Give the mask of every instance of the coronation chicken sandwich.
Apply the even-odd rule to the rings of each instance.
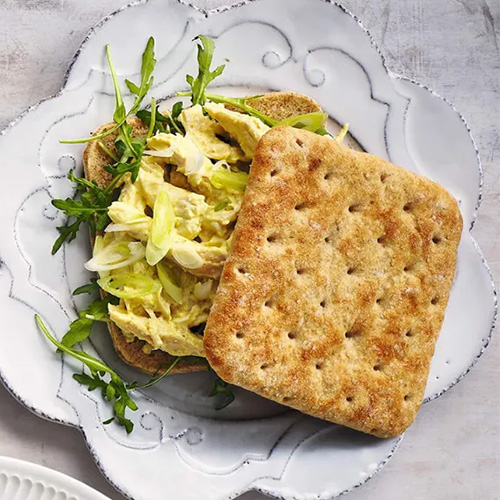
[[[211,70],[214,42],[200,35],[198,47],[199,75],[185,77],[192,91],[177,93],[192,100],[160,110],[153,97],[148,111],[139,107],[153,85],[154,39],[150,39],[143,55],[140,83],[125,81],[134,101],[127,112],[107,46],[116,104],[112,122],[102,126],[89,138],[68,142],[87,143],[83,158],[85,178],[69,174],[78,196],[52,202],[69,217],[54,245],[53,253],[75,237],[82,223],[89,224],[94,255],[84,266],[99,278],[75,290],[75,294],[100,290],[101,298],[82,311],[59,343],[37,317],[42,332],[63,352],[83,362],[88,370],[73,377],[91,390],[98,388],[113,407],[113,418],[130,433],[134,424],[124,412],[137,409],[130,391],[149,387],[169,374],[213,369],[218,376],[210,396],[224,396],[223,408],[235,398],[227,384],[233,384],[300,411],[380,437],[399,435],[411,424],[421,404],[433,351],[442,324],[454,274],[462,222],[456,200],[439,185],[375,156],[352,150],[341,144],[348,125],[334,138],[325,128],[327,116],[313,99],[293,92],[274,92],[259,96],[236,98],[206,92],[207,85],[223,71],[224,65]],[[129,364],[154,376],[146,384],[125,383],[113,369],[74,346],[88,339],[95,321],[107,321],[116,352]]]

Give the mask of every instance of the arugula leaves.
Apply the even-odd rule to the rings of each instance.
[[[136,115],[145,125],[149,126],[148,136],[150,137],[158,132],[185,134],[184,127],[178,118],[183,109],[182,101],[174,104],[171,113],[167,111],[161,114],[157,105],[155,108],[156,101],[152,105],[152,111],[144,110],[138,111]],[[156,111],[153,111],[154,106]]]
[[[197,58],[199,67],[197,79],[190,75],[186,75],[186,82],[191,86],[192,92],[192,104],[195,105],[197,104],[204,105],[207,98],[205,91],[208,84],[223,72],[225,65],[218,66],[214,71],[210,71],[210,67],[212,62],[215,45],[213,40],[203,35],[199,35],[193,39],[193,41],[198,40],[202,42],[197,45],[198,51]]]
[[[181,359],[181,357],[176,357],[172,363],[167,367],[163,365],[160,366],[153,377],[147,382],[143,384],[138,384],[136,381],[130,384],[126,386],[128,390],[139,389],[143,389],[148,388],[154,385],[167,376]],[[162,374],[157,375],[162,368],[166,368]]]
[[[156,103],[156,101],[153,96],[151,100],[151,105],[150,120],[149,127],[147,135],[147,139],[148,139],[152,136],[155,129],[156,121],[156,116],[158,111]]]
[[[153,111],[153,105],[151,111],[145,110],[141,110],[136,113],[136,115],[145,125],[149,126],[148,134],[151,133],[151,135],[161,132],[170,133],[170,122],[169,118],[160,113],[158,104]]]
[[[127,118],[138,111],[143,100],[153,84],[154,79],[152,75],[156,62],[154,55],[154,39],[150,37],[142,56],[141,79],[138,85],[126,79],[126,84],[135,98],[131,108],[127,113],[114,66],[111,57],[109,44],[106,48],[106,53],[115,91],[115,110],[113,116],[116,125],[100,134],[84,139],[73,141],[60,141],[64,143],[83,143],[98,140],[100,147],[116,162],[104,168],[115,177],[104,190],[99,188],[96,183],[75,176],[71,170],[67,177],[76,184],[76,192],[80,195],[80,199],[67,198],[63,200],[58,199],[51,201],[54,206],[65,213],[68,218],[73,219],[65,225],[57,228],[60,234],[52,249],[52,254],[56,253],[65,241],[70,243],[76,236],[82,223],[88,223],[92,234],[102,230],[109,224],[108,208],[116,196],[115,189],[123,175],[130,173],[132,182],[137,179],[144,150],[146,146],[146,138],[132,136],[133,127],[127,123]],[[119,158],[100,140],[119,130],[115,142],[115,146],[120,156]]]
[[[52,254],[56,253],[65,241],[69,242],[74,239],[82,223],[88,223],[92,234],[103,230],[109,224],[108,207],[114,199],[115,194],[111,184],[104,190],[98,187],[96,183],[76,176],[71,169],[67,178],[75,184],[77,195],[80,194],[80,199],[67,198],[63,200],[59,199],[52,200],[52,205],[64,213],[70,220],[65,226],[56,227],[60,235],[55,242],[52,249]]]
[[[97,282],[97,279],[93,278],[94,279],[91,279],[90,283],[83,285],[77,288],[73,291],[73,296],[84,294],[90,294],[95,292],[99,292],[100,288]]]
[[[146,144],[146,137],[133,137],[132,134],[133,127],[126,122],[122,126],[115,140],[115,146],[121,156],[115,164],[104,167],[106,171],[110,173],[115,177],[121,178],[125,173],[131,173],[131,179],[134,183],[138,176],[143,154]]]
[[[87,308],[78,312],[79,317],[71,323],[68,331],[62,338],[61,343],[71,348],[78,343],[84,341],[90,336],[93,326],[96,321],[108,322],[108,304],[118,304],[120,300],[110,295],[101,300],[98,299],[91,302]],[[92,279],[91,282],[78,288],[73,291],[73,295],[88,294],[96,292],[100,289],[96,279]]]
[[[101,389],[102,397],[109,402],[113,404],[113,417],[103,422],[105,426],[116,420],[119,425],[124,427],[128,435],[133,431],[134,425],[132,421],[125,416],[125,412],[128,407],[132,411],[136,411],[138,406],[129,395],[126,387],[121,378],[111,371],[93,368],[95,362],[101,364],[96,358],[87,357],[92,359],[82,360],[89,368],[91,375],[84,373],[78,374],[74,374],[73,378],[82,385],[87,386],[88,390],[92,391],[98,388]],[[106,381],[104,377],[106,373],[110,373],[110,380]],[[66,353],[75,357],[70,351]],[[85,354],[83,351],[73,351],[78,352]]]
[[[230,388],[228,383],[224,381],[219,377],[216,380],[213,388],[209,395],[210,397],[214,397],[219,395],[223,395],[224,399],[217,405],[215,407],[216,410],[220,410],[226,407],[232,403],[235,398],[234,394]]]
[[[115,111],[113,115],[113,120],[117,123],[119,127],[126,121],[127,115],[121,92],[112,60],[110,50],[110,46],[106,44],[106,55],[112,78],[115,94]]]
[[[87,309],[79,311],[79,317],[71,323],[68,332],[63,337],[61,342],[68,347],[72,347],[78,343],[87,339],[91,332],[93,326],[96,321],[108,321],[108,305],[113,302],[112,300],[112,296],[107,296],[105,299],[92,301],[89,305]]]
[[[113,404],[113,418],[106,421],[106,424],[116,419],[119,425],[123,425],[128,433],[132,432],[134,426],[132,422],[125,416],[125,412],[128,407],[132,412],[138,409],[137,405],[128,394],[128,390],[123,380],[109,367],[99,360],[82,351],[73,349],[58,341],[53,337],[39,316],[35,314],[35,319],[38,326],[48,340],[54,344],[58,349],[84,364],[90,370],[90,375],[85,373],[79,374],[74,374],[73,378],[80,383],[87,386],[89,391],[100,388],[103,396],[106,400]]]
[[[154,48],[155,42],[153,37],[149,37],[146,47],[142,56],[141,73],[141,80],[139,86],[126,79],[125,82],[128,88],[132,94],[136,95],[133,105],[128,114],[129,115],[135,114],[139,109],[144,98],[152,87],[155,78],[152,75],[157,61],[154,57]]]
[[[113,417],[102,423],[108,424],[116,420],[119,425],[123,426],[128,434],[132,433],[134,426],[133,422],[125,414],[126,410],[136,411],[138,406],[129,394],[131,390],[146,388],[150,387],[167,376],[179,361],[179,357],[175,358],[171,365],[160,375],[154,377],[144,384],[139,385],[135,382],[127,385],[115,371],[101,361],[91,356],[83,351],[74,349],[55,339],[45,325],[39,315],[35,315],[35,319],[38,326],[47,339],[61,351],[81,362],[89,369],[90,375],[84,372],[80,374],[74,374],[73,378],[81,384],[87,386],[89,391],[100,389],[104,399],[111,403],[113,407]]]
[[[100,134],[82,139],[74,140],[62,140],[61,143],[66,144],[80,144],[102,139],[113,133],[124,125],[128,117],[136,113],[139,109],[143,100],[153,84],[154,80],[152,75],[157,61],[154,57],[154,38],[150,37],[148,41],[142,57],[141,74],[141,82],[137,85],[126,79],[127,86],[131,93],[136,96],[132,106],[128,112],[126,110],[111,57],[110,46],[106,44],[106,54],[113,82],[115,94],[115,110],[113,116],[116,125]]]
[[[115,92],[115,111],[113,117],[114,121],[119,124],[118,128],[119,132],[115,140],[115,146],[121,156],[115,164],[104,168],[115,177],[122,177],[125,173],[130,173],[132,182],[135,182],[138,176],[139,169],[146,144],[146,138],[142,137],[133,137],[132,134],[133,127],[126,122],[127,118],[131,115],[137,113],[143,100],[153,84],[154,79],[152,75],[156,62],[154,55],[154,39],[150,37],[142,57],[141,74],[141,80],[138,86],[129,80],[125,80],[130,92],[136,96],[133,104],[130,110],[126,111],[112,60],[110,54],[109,46],[106,46],[106,51]]]
[[[182,124],[178,119],[183,109],[183,107],[182,102],[177,102],[173,105],[172,110],[170,117],[171,123],[174,130],[178,133],[182,135],[186,135]]]
[[[99,146],[103,151],[105,153],[112,159],[116,162],[120,161],[119,160],[119,159],[112,150],[108,147],[107,147],[105,143],[101,141],[97,141]]]
[[[153,73],[156,63],[154,55],[154,39],[150,38],[142,56],[141,77],[138,83],[125,80],[128,89],[135,97],[130,109],[126,108],[110,52],[110,47],[106,45],[106,54],[113,83],[115,96],[114,125],[100,134],[79,140],[59,141],[63,143],[84,143],[95,141],[114,163],[104,167],[114,178],[105,189],[101,189],[96,183],[77,176],[71,170],[68,174],[69,180],[75,184],[76,198],[54,199],[51,203],[68,217],[68,224],[57,228],[60,233],[52,249],[52,254],[56,253],[65,241],[72,241],[83,223],[88,223],[93,235],[105,229],[109,222],[108,209],[118,194],[117,188],[124,175],[129,174],[133,183],[137,179],[147,139],[157,132],[177,133],[184,135],[185,131],[179,117],[183,109],[182,102],[177,102],[170,113],[160,114],[155,98],[151,99],[151,111],[140,110],[141,104],[154,83]],[[108,424],[115,420],[130,433],[133,429],[133,424],[126,414],[127,410],[137,411],[137,405],[130,395],[130,391],[150,387],[167,376],[182,358],[178,357],[167,367],[160,367],[163,373],[156,375],[144,384],[125,383],[115,371],[101,361],[80,350],[74,349],[75,345],[89,337],[95,321],[108,321],[108,305],[117,301],[115,297],[109,296],[104,299],[92,301],[86,309],[79,312],[79,317],[72,322],[69,329],[60,342],[53,337],[39,316],[35,315],[37,325],[51,343],[57,347],[57,352],[64,353],[83,363],[88,371],[73,375],[74,379],[92,391],[100,388],[103,397],[113,406],[113,417],[103,423]],[[214,71],[210,70],[215,46],[213,40],[201,35],[193,39],[197,41],[199,71],[196,78],[188,75],[186,79],[192,90],[191,94],[193,104],[204,104],[209,96],[206,92],[207,85],[223,72],[225,65],[218,66]],[[224,399],[216,408],[224,408],[234,400],[234,395],[226,382],[218,378],[209,396],[223,395]],[[147,137],[133,137],[133,128],[126,120],[134,114],[149,127]],[[247,105],[244,99],[224,98],[229,102],[266,121],[271,120]],[[74,295],[96,292],[100,286],[94,281],[75,289]],[[113,148],[101,140],[117,132]],[[212,95],[214,102],[219,102],[216,95]],[[219,211],[226,206],[220,204]]]
[[[178,92],[177,96],[191,96],[192,105],[199,104],[203,106],[207,100],[218,103],[230,104],[261,120],[266,124],[271,127],[276,125],[276,121],[247,104],[247,101],[252,98],[259,97],[261,95],[238,98],[233,98],[215,94],[206,93],[206,89],[209,83],[222,74],[226,65],[221,65],[211,72],[210,67],[212,63],[215,44],[213,40],[203,35],[199,35],[192,40],[199,40],[197,57],[199,69],[196,79],[191,75],[186,75],[186,81],[191,87],[191,92]]]

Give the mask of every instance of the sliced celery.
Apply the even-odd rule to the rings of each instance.
[[[339,133],[336,137],[335,139],[338,143],[342,143],[344,139],[348,132],[349,127],[349,123],[346,123],[342,128]]]
[[[248,174],[241,172],[233,172],[225,170],[216,170],[212,175],[210,180],[213,186],[220,189],[232,190],[240,192],[243,192],[246,188],[248,181]]]
[[[276,126],[284,125],[315,132],[319,129],[323,127],[328,117],[328,114],[321,112],[314,112],[316,113],[311,113],[293,116],[278,122]]]
[[[156,267],[157,269],[159,279],[165,291],[176,303],[181,304],[183,297],[183,292],[181,287],[175,274],[167,263],[163,262],[159,262]]]
[[[106,272],[124,267],[132,264],[144,258],[145,252],[144,246],[138,242],[127,242],[121,241],[115,242],[103,247],[103,239],[98,235],[95,242],[93,258],[83,265],[88,271]]]
[[[110,294],[120,298],[129,299],[139,297],[158,292],[161,288],[160,282],[152,278],[136,273],[119,273],[121,274],[112,275],[99,279],[97,282],[102,289]]]
[[[168,252],[172,244],[172,233],[175,223],[175,213],[169,196],[167,190],[163,190],[158,193],[153,210],[153,221],[147,244],[146,253],[146,259],[149,265],[156,265]]]

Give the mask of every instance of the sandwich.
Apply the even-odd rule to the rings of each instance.
[[[199,76],[186,76],[192,91],[177,93],[192,100],[161,111],[153,98],[149,111],[139,106],[153,84],[154,42],[151,38],[144,52],[140,83],[126,82],[135,100],[127,113],[108,50],[107,54],[116,94],[114,121],[101,126],[87,141],[83,159],[85,179],[70,173],[81,199],[54,200],[53,204],[73,219],[60,228],[54,251],[74,237],[82,222],[90,224],[93,256],[84,266],[100,278],[76,292],[98,289],[102,295],[73,324],[60,343],[37,317],[41,330],[62,351],[84,362],[91,373],[74,376],[91,390],[97,387],[114,406],[114,418],[131,433],[133,424],[124,411],[138,409],[129,394],[140,386],[126,383],[108,366],[73,347],[88,337],[94,320],[107,320],[115,350],[125,362],[155,377],[144,388],[170,374],[212,369],[219,377],[211,395],[224,394],[231,402],[230,383],[310,415],[380,437],[399,435],[412,423],[421,404],[432,357],[454,277],[462,220],[456,201],[440,185],[377,157],[350,149],[342,143],[347,126],[334,138],[325,128],[327,116],[316,101],[294,92],[275,92],[253,97],[236,98],[207,93],[206,86],[224,70],[223,65],[211,70],[214,43],[200,35],[198,49]]]

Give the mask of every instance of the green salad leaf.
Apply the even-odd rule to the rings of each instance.
[[[68,331],[62,338],[61,343],[71,348],[78,343],[87,339],[91,335],[92,328],[96,321],[108,322],[108,307],[109,303],[117,305],[119,301],[116,297],[110,295],[101,300],[97,299],[91,302],[86,309],[79,311],[78,318],[71,323]],[[90,283],[84,285],[79,287],[73,291],[73,295],[90,294],[100,290],[99,286],[96,279],[92,279]]]
[[[123,380],[109,367],[99,360],[82,351],[73,349],[55,339],[49,331],[39,316],[35,315],[36,323],[48,340],[64,353],[83,363],[90,370],[90,375],[85,373],[79,374],[74,374],[73,378],[81,384],[87,386],[89,391],[100,388],[103,396],[106,400],[113,404],[113,418],[105,422],[108,423],[116,419],[119,425],[123,425],[128,433],[132,432],[134,426],[131,420],[126,417],[125,412],[127,408],[133,411],[137,410],[137,405],[129,395],[128,390]]]
[[[113,417],[102,423],[108,424],[116,420],[119,425],[123,426],[128,434],[132,433],[134,426],[133,422],[126,415],[127,409],[135,411],[139,408],[130,395],[131,390],[148,388],[157,383],[169,374],[181,358],[176,357],[168,367],[160,367],[158,372],[164,368],[164,372],[158,376],[156,375],[147,382],[143,384],[138,384],[135,382],[131,384],[126,384],[120,376],[106,364],[83,351],[74,349],[55,339],[48,329],[39,315],[35,315],[35,319],[38,326],[47,339],[56,346],[58,351],[66,354],[83,363],[89,369],[90,374],[84,372],[79,374],[74,374],[73,378],[81,384],[87,386],[88,390],[92,391],[96,389],[101,389],[102,397],[107,401],[112,404],[113,410]]]
[[[157,107],[155,98],[153,97],[151,100],[151,104],[150,121],[147,135],[147,139],[151,138],[153,134],[155,131],[156,125],[156,121]]]
[[[192,75],[187,75],[186,78],[187,83],[191,86],[192,92],[192,104],[195,105],[197,104],[204,105],[207,98],[205,91],[209,83],[214,80],[217,76],[221,75],[226,65],[221,65],[211,72],[210,67],[212,63],[213,55],[215,48],[215,44],[213,40],[203,35],[199,35],[192,40],[199,40],[197,58],[199,67],[198,71],[198,75],[195,79]]]
[[[104,168],[114,176],[107,187],[102,189],[94,182],[69,172],[68,177],[74,184],[76,197],[52,200],[52,204],[66,215],[68,220],[65,225],[57,228],[60,233],[52,249],[53,254],[59,250],[64,242],[72,241],[83,223],[87,223],[93,236],[104,230],[109,223],[108,208],[117,197],[123,176],[129,174],[133,183],[137,179],[147,139],[158,132],[186,134],[180,118],[184,105],[180,102],[175,103],[171,111],[160,113],[155,99],[151,98],[151,111],[140,110],[141,104],[153,85],[153,73],[156,63],[154,55],[154,39],[150,38],[142,55],[140,82],[125,81],[127,88],[134,97],[131,107],[127,110],[112,59],[110,47],[106,45],[106,55],[112,79],[115,97],[114,125],[100,133],[87,138],[60,142],[81,144],[94,141],[110,159],[110,164]],[[66,354],[83,363],[87,370],[73,376],[75,380],[88,387],[89,392],[100,388],[103,398],[113,406],[113,417],[107,420],[105,424],[115,421],[130,433],[134,425],[125,412],[137,410],[137,406],[130,394],[131,390],[147,388],[165,378],[182,358],[178,357],[168,366],[160,366],[156,375],[144,384],[127,384],[108,365],[73,346],[89,338],[95,321],[109,322],[108,305],[119,303],[119,298],[135,297],[158,292],[163,284],[174,299],[181,300],[180,289],[161,272],[163,280],[154,280],[145,276],[130,273],[104,277],[75,289],[74,295],[93,293],[100,287],[110,294],[105,299],[92,301],[78,316],[60,342],[53,337],[39,316],[35,316],[37,324],[48,340],[57,347],[57,352]],[[186,76],[192,91],[183,95],[191,95],[193,104],[204,104],[208,99],[233,105],[271,125],[273,121],[247,104],[248,98],[227,98],[213,94],[206,94],[207,85],[223,72],[225,65],[221,65],[211,71],[215,43],[209,38],[201,35],[195,38],[197,43],[198,76]],[[215,182],[235,190],[243,190],[246,183],[246,175],[226,171],[215,177]],[[223,395],[225,400],[216,408],[223,408],[235,399],[227,383],[218,378],[210,396]],[[134,137],[133,128],[127,121],[134,114],[148,126],[147,137]],[[115,133],[114,146],[101,140]],[[161,231],[157,232],[156,244],[164,245]],[[215,209],[220,211],[229,203],[224,200]],[[196,331],[201,334],[205,325],[199,325]]]
[[[151,111],[147,110],[141,110],[136,113],[136,115],[143,123],[149,127],[148,138],[159,132],[170,133],[177,133],[181,135],[185,135],[185,131],[183,126],[179,119],[179,116],[183,109],[182,101],[174,104],[171,113],[167,109],[163,112],[159,112],[159,106],[156,105],[156,101],[152,100]]]
[[[219,377],[216,380],[213,388],[209,395],[211,397],[219,396],[220,395],[224,396],[224,397],[219,404],[215,406],[215,410],[220,410],[226,407],[232,403],[235,398],[234,394],[230,388],[228,383],[224,381]]]
[[[106,154],[112,159],[116,162],[120,161],[119,160],[119,159],[116,155],[104,142],[100,141],[98,141],[98,144],[99,146],[103,151]]]
[[[90,282],[77,288],[73,291],[73,296],[84,294],[90,294],[99,291],[99,287],[95,278],[92,278]]]
[[[102,300],[95,300],[90,303],[87,309],[82,310],[78,312],[79,317],[71,323],[68,332],[63,337],[61,341],[66,346],[71,347],[87,339],[91,335],[92,328],[96,321],[103,321],[107,322],[108,318],[108,304],[112,302],[112,296],[109,296]]]
[[[109,224],[108,207],[116,196],[112,184],[103,190],[94,182],[75,176],[72,170],[68,174],[68,179],[74,183],[76,191],[80,196],[80,199],[69,198],[52,200],[52,205],[65,214],[69,220],[64,226],[59,226],[57,229],[60,234],[52,248],[52,255],[57,252],[65,241],[70,242],[75,238],[82,223],[88,223],[92,234],[103,230]]]
[[[143,384],[139,384],[136,382],[127,385],[128,390],[137,389],[143,389],[148,388],[152,386],[157,383],[164,378],[169,375],[172,370],[177,364],[181,359],[181,357],[176,357],[172,363],[169,366],[161,365],[160,366],[153,377],[150,380]],[[165,370],[159,375],[157,374],[163,369]]]
[[[154,52],[155,44],[154,37],[149,37],[147,44],[142,56],[141,73],[141,80],[139,85],[134,84],[130,80],[126,79],[125,82],[131,93],[136,95],[134,102],[128,114],[129,115],[135,114],[139,109],[143,100],[153,85],[154,79],[152,75],[157,61],[156,61]]]
[[[113,179],[105,189],[100,189],[95,183],[74,175],[71,170],[67,177],[76,184],[76,191],[80,199],[67,198],[64,200],[56,199],[51,202],[55,207],[64,212],[69,219],[67,224],[57,228],[60,234],[52,248],[52,254],[56,253],[61,247],[64,242],[71,242],[76,236],[82,223],[89,223],[92,236],[103,230],[109,224],[108,209],[109,205],[116,199],[115,189],[124,175],[130,173],[132,182],[136,180],[138,176],[143,153],[146,145],[146,138],[132,136],[132,127],[126,121],[129,116],[136,113],[153,83],[152,73],[156,63],[154,56],[154,39],[150,38],[143,53],[141,69],[141,82],[137,85],[127,80],[127,85],[132,93],[136,96],[131,108],[127,113],[112,59],[109,45],[106,46],[106,53],[115,91],[115,110],[113,116],[116,125],[100,134],[87,138],[74,141],[60,141],[64,143],[83,143],[98,140],[101,148],[115,163],[104,168],[113,175]],[[119,158],[100,140],[119,130],[114,142]]]
[[[149,127],[148,135],[152,129],[151,136],[159,132],[170,133],[170,122],[169,118],[163,115],[159,110],[159,106],[156,104],[155,111],[143,110],[138,111],[136,115],[143,123]]]
[[[119,84],[117,78],[113,63],[111,58],[110,47],[109,45],[106,45],[106,54],[112,78],[115,94],[115,111],[113,115],[113,120],[117,123],[119,127],[124,123],[127,117],[127,114],[123,100]]]
[[[133,127],[125,122],[120,129],[115,141],[115,146],[121,156],[115,164],[104,167],[106,171],[112,174],[116,178],[120,179],[125,173],[130,173],[132,182],[135,182],[138,176],[144,150],[146,146],[146,137],[133,137],[132,134]]]
[[[128,117],[136,113],[139,109],[143,100],[152,86],[154,80],[152,76],[156,63],[154,56],[154,38],[150,37],[142,56],[141,75],[141,81],[138,86],[126,79],[127,88],[136,96],[130,109],[127,113],[124,103],[113,62],[111,57],[110,46],[106,44],[106,54],[115,92],[115,110],[113,116],[116,125],[101,133],[87,138],[74,140],[61,140],[60,142],[66,144],[80,144],[102,139],[113,133],[124,125]]]

